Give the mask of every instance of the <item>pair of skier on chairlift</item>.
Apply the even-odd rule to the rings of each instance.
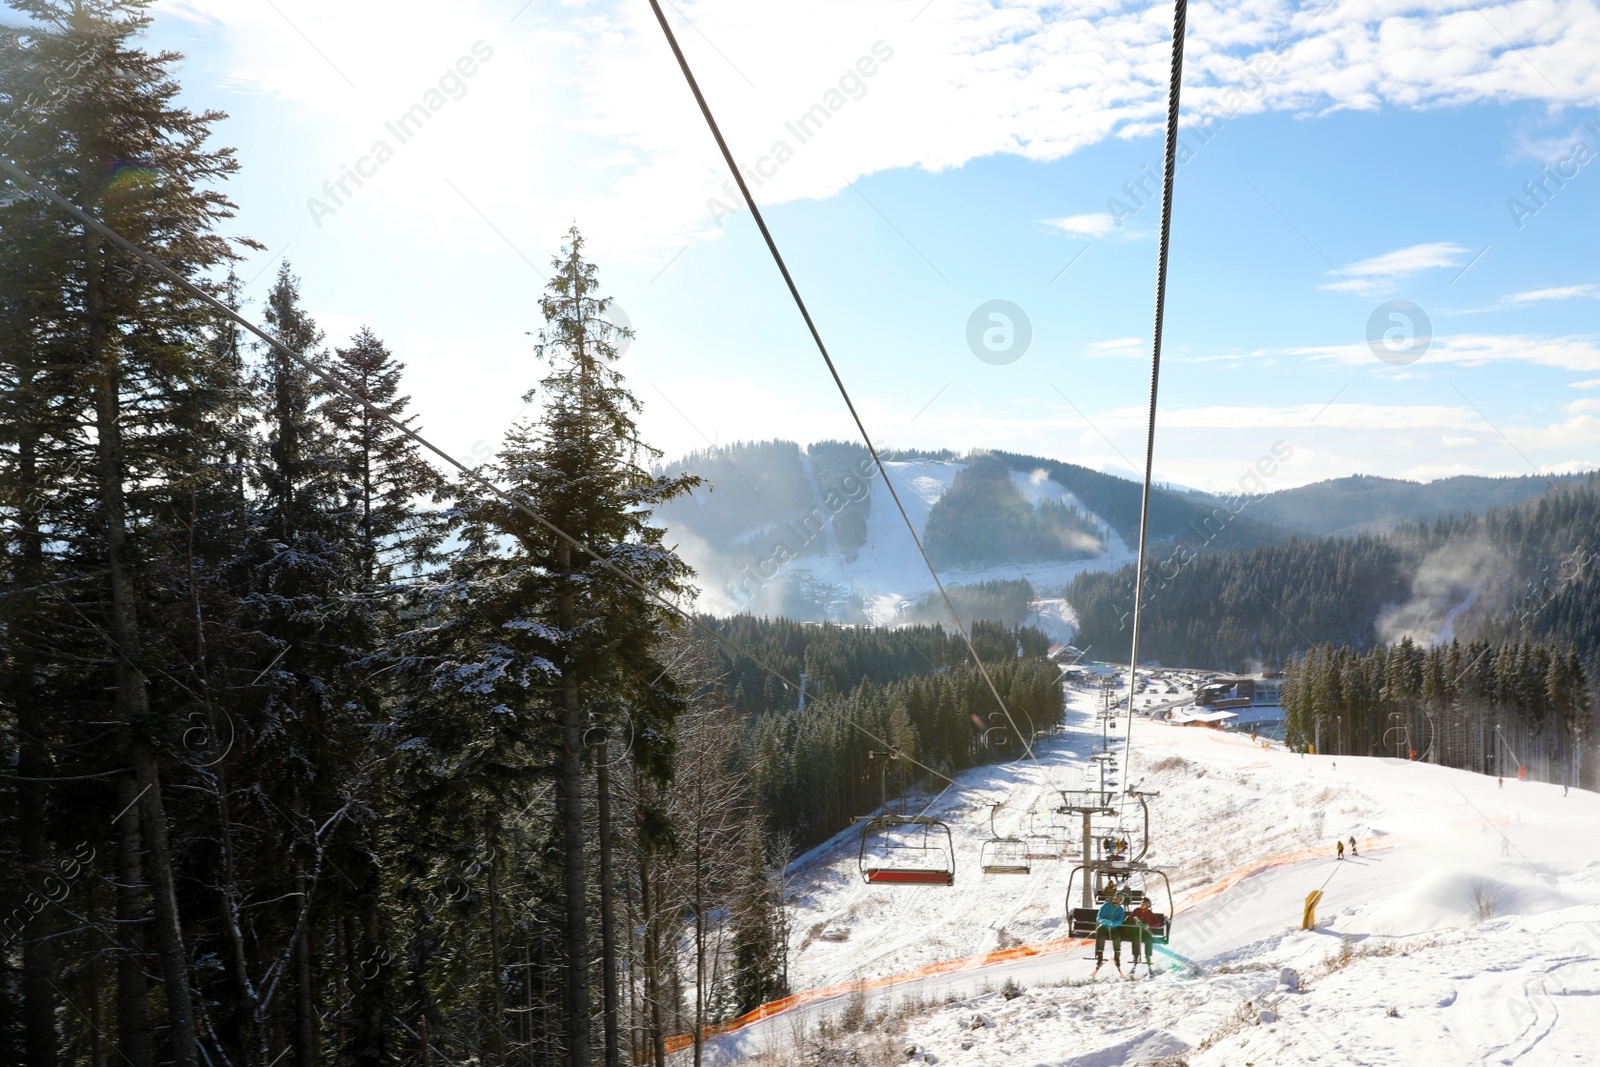
[[[1141,960],[1141,945],[1147,974],[1153,973],[1152,928],[1160,924],[1160,919],[1151,909],[1148,899],[1140,893],[1135,907],[1130,911],[1124,906],[1128,901],[1127,890],[1113,889],[1096,913],[1095,944],[1096,973],[1104,965],[1105,944],[1108,939],[1112,942],[1115,968],[1121,974],[1121,949],[1124,938],[1131,940],[1133,949],[1132,970],[1128,977],[1133,977]]]

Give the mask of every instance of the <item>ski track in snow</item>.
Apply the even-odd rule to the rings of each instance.
[[[1135,720],[1130,780],[1153,790],[1150,862],[1168,871],[1179,903],[1170,947],[1153,979],[1119,983],[1109,965],[1090,983],[1091,951],[1081,947],[915,979],[806,1004],[707,1043],[707,1064],[730,1064],[764,1049],[786,1064],[855,998],[873,1012],[908,1009],[911,1016],[893,1025],[897,1061],[981,1067],[1108,1067],[1181,1057],[1190,1067],[1503,1064],[1600,1065],[1600,796],[1544,784],[1512,782],[1396,759],[1298,755],[1239,736]],[[1068,685],[1068,731],[1040,745],[1038,764],[1025,760],[970,769],[930,809],[951,824],[958,854],[955,887],[868,887],[855,872],[859,830],[847,831],[795,861],[790,976],[796,990],[882,977],[1000,947],[1000,929],[1028,944],[1061,936],[1068,861],[1036,861],[1026,876],[982,876],[977,867],[991,800],[1006,801],[995,820],[1001,834],[1025,834],[1028,808],[1084,781],[1089,750],[1099,743],[1096,688]],[[1304,896],[1325,887],[1315,930],[1298,929]],[[1359,857],[1335,860],[1333,842],[1354,835],[1361,841]],[[1009,1001],[996,992],[1009,978],[1025,990]],[[845,941],[806,937],[816,923]],[[1284,861],[1242,874],[1240,870],[1271,856]],[[1298,985],[1279,982],[1285,967],[1299,976]],[[869,1037],[834,1036],[835,1048]]]

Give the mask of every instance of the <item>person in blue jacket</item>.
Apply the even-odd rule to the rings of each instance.
[[[1122,925],[1126,918],[1126,912],[1123,906],[1123,894],[1119,891],[1113,891],[1099,908],[1096,915],[1095,946],[1096,970],[1104,964],[1104,946],[1108,935],[1112,940],[1115,965],[1120,973],[1121,967]]]

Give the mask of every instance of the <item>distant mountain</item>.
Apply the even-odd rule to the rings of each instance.
[[[699,576],[700,608],[719,614],[747,612],[793,619],[885,624],[941,620],[947,612],[870,455],[856,442],[743,442],[686,456],[661,468],[702,474],[706,486],[659,509],[656,517]],[[1110,575],[1131,564],[1139,530],[1140,483],[1064,461],[1017,453],[901,450],[884,456],[900,501],[963,617],[1037,625],[1058,640],[1070,640],[1079,624],[1111,647],[1129,575]],[[1338,566],[1349,546],[1291,546],[1293,540],[1316,542],[1329,535],[1384,534],[1397,527],[1508,508],[1528,508],[1560,490],[1600,486],[1600,474],[1551,477],[1453,477],[1428,484],[1360,475],[1262,495],[1221,495],[1159,485],[1151,493],[1151,580],[1165,586],[1177,572],[1213,574],[1219,584],[1205,596],[1228,606],[1222,617],[1191,611],[1206,640],[1239,645],[1229,634],[1250,616],[1220,591],[1238,585],[1265,614],[1258,628],[1269,629],[1283,618],[1274,605],[1289,586],[1263,600],[1244,579],[1272,584],[1262,566],[1285,581],[1328,556],[1329,589],[1357,580],[1364,598],[1399,599],[1420,556],[1415,550],[1365,569]],[[1339,626],[1375,626],[1371,604],[1330,615],[1328,634],[1349,641]],[[1268,642],[1260,650],[1275,657],[1299,642]],[[1070,605],[1062,592],[1074,581],[1077,596]],[[1275,457],[1263,456],[1265,477]]]
[[[1270,520],[1255,512],[1254,497],[1229,498],[1192,491],[1180,491],[1158,485],[1152,487],[1150,513],[1150,539],[1158,541],[1186,541],[1198,551],[1244,550],[1289,539],[1293,531],[1274,527]],[[1051,480],[1067,489],[1087,508],[1102,518],[1130,545],[1137,541],[1142,492],[1141,483],[1071,463],[1021,454],[995,452],[1015,471],[1044,470]]]
[[[1363,475],[1334,479],[1274,492],[1252,500],[1247,513],[1259,521],[1305,533],[1320,534],[1346,534],[1384,531],[1400,524],[1479,514],[1492,508],[1510,506],[1541,496],[1554,488],[1573,488],[1595,478],[1594,474],[1504,477],[1457,476],[1426,483]]]
[[[869,454],[863,446],[851,443],[744,442],[691,454],[661,467],[700,474],[708,481],[699,491],[661,507],[655,516],[699,575],[701,608],[721,614],[744,611],[807,620],[896,623],[944,614],[930,599],[935,587]],[[1016,624],[1020,603],[1035,625],[1062,641],[1073,635],[1072,613],[1059,596],[1075,574],[1124,566],[1137,540],[1141,490],[1133,481],[1044,457],[984,451],[964,456],[942,452],[895,452],[885,457],[898,495],[941,578],[969,616]],[[1245,550],[1286,540],[1294,533],[1240,514],[1243,502],[1157,486],[1151,494],[1152,543],[1185,543],[1195,554]]]

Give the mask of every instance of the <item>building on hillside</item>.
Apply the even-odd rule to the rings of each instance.
[[[1176,710],[1170,713],[1167,720],[1171,725],[1186,726],[1198,726],[1226,730],[1235,728],[1236,713],[1231,711],[1208,709],[1196,706]]]
[[[1229,712],[1233,717],[1218,724],[1227,729],[1269,733],[1282,726],[1286,718],[1281,702],[1283,674],[1269,674],[1229,675],[1212,677],[1195,693],[1196,712]]]

